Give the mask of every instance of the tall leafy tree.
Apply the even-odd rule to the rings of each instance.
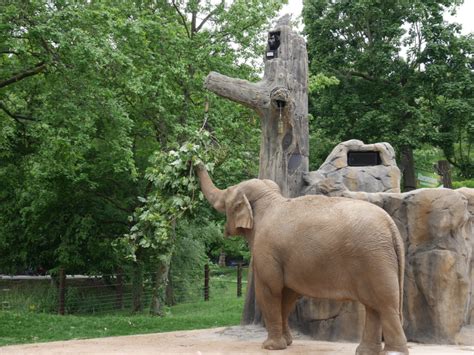
[[[209,95],[202,90],[203,79],[211,69],[249,79],[257,75],[252,60],[259,54],[260,34],[282,4],[279,0],[213,4],[209,1],[99,2],[32,1],[28,2],[5,1],[0,12],[0,185],[0,268],[11,270],[40,266],[51,270],[63,265],[70,272],[110,272],[123,262],[122,255],[111,248],[112,243],[136,225],[133,216],[147,206],[148,197],[155,195],[153,180],[147,177],[147,169],[158,161],[149,159],[155,151],[166,151],[177,147],[189,138],[189,133],[203,127],[212,132],[214,144],[220,147],[218,160],[222,167],[221,181],[236,180],[255,172],[258,153],[258,128],[251,112]],[[241,59],[240,48],[246,55]],[[166,166],[154,166],[159,170]]]
[[[414,188],[414,165],[412,151],[426,141],[441,146],[447,154],[460,145],[452,139],[448,142],[445,137],[460,137],[454,132],[465,131],[472,122],[472,100],[456,106],[457,117],[465,117],[447,125],[448,119],[443,112],[447,106],[439,105],[443,91],[455,100],[472,99],[472,36],[460,36],[460,26],[443,21],[443,13],[449,8],[452,12],[460,2],[456,0],[408,1],[355,0],[349,1],[305,0],[303,11],[312,72],[338,79],[338,84],[329,86],[313,95],[310,110],[315,118],[314,124],[319,134],[329,136],[336,140],[358,138],[367,141],[390,141],[399,151],[407,189]],[[451,86],[452,90],[447,93],[443,85]],[[465,133],[461,140],[470,140]],[[438,84],[440,77],[444,81]]]

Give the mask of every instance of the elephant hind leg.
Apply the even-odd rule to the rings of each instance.
[[[398,312],[384,311],[386,312],[381,312],[381,317],[382,327],[385,345],[382,354],[400,354],[407,355],[409,354],[406,339]]]
[[[262,346],[263,348],[271,350],[277,350],[284,349],[288,346],[286,340],[283,336],[283,331],[282,326],[283,326],[281,309],[282,305],[282,291],[283,287],[278,287],[274,286],[272,288],[267,284],[262,282],[258,276],[258,274],[255,274],[255,291],[257,302],[261,309],[268,335]]]
[[[284,288],[282,292],[282,303],[281,307],[282,313],[282,325],[283,337],[285,338],[287,345],[291,345],[292,341],[292,337],[290,329],[288,323],[288,319],[289,315],[293,309],[299,296],[296,292],[288,288]]]
[[[378,355],[382,349],[381,341],[382,337],[382,327],[379,313],[373,309],[365,305],[366,312],[366,316],[365,325],[363,333],[362,340],[356,350],[356,355]]]

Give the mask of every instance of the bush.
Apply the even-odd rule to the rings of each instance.
[[[453,184],[453,188],[459,188],[463,187],[474,188],[474,179],[470,179],[470,180],[459,181],[455,181],[451,184]]]

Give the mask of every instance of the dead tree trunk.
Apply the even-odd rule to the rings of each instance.
[[[212,71],[208,76],[205,83],[206,88],[221,96],[242,104],[255,110],[260,115],[262,132],[260,152],[259,178],[271,179],[279,185],[284,195],[290,197],[299,196],[302,188],[302,174],[308,171],[309,136],[307,115],[308,111],[307,84],[308,63],[305,40],[290,29],[288,16],[278,21],[275,29],[269,32],[267,49],[265,55],[265,69],[263,79],[257,83],[252,83],[245,80],[231,78]]]
[[[308,98],[307,94],[308,86],[308,61],[305,40],[291,29],[288,15],[277,21],[275,29],[271,30],[268,35],[268,41],[264,59],[265,64],[264,77],[259,83],[253,83],[239,79],[229,77],[213,72],[208,75],[205,84],[206,88],[221,96],[242,104],[255,110],[260,115],[262,132],[260,152],[259,178],[273,180],[279,185],[284,196],[295,197],[301,194],[303,183],[302,174],[308,171],[309,140],[308,123]],[[248,287],[242,320],[244,324],[261,321],[261,314],[255,301],[255,292],[253,274],[249,269]]]
[[[410,146],[406,146],[402,148],[401,157],[401,162],[403,177],[403,191],[406,192],[416,189],[416,181],[415,166],[413,154],[413,150]]]

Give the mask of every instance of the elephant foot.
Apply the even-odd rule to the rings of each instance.
[[[405,345],[401,346],[391,346],[389,347],[385,346],[384,350],[379,354],[384,355],[409,355],[408,347]]]
[[[377,355],[381,354],[382,349],[382,345],[380,344],[365,344],[361,343],[357,348],[356,351],[356,355]]]
[[[293,341],[293,339],[291,333],[289,329],[288,329],[283,332],[283,336],[286,341],[287,346],[291,345]]]
[[[270,350],[279,350],[286,349],[287,347],[287,340],[283,337],[279,339],[268,339],[263,343],[262,348]]]

